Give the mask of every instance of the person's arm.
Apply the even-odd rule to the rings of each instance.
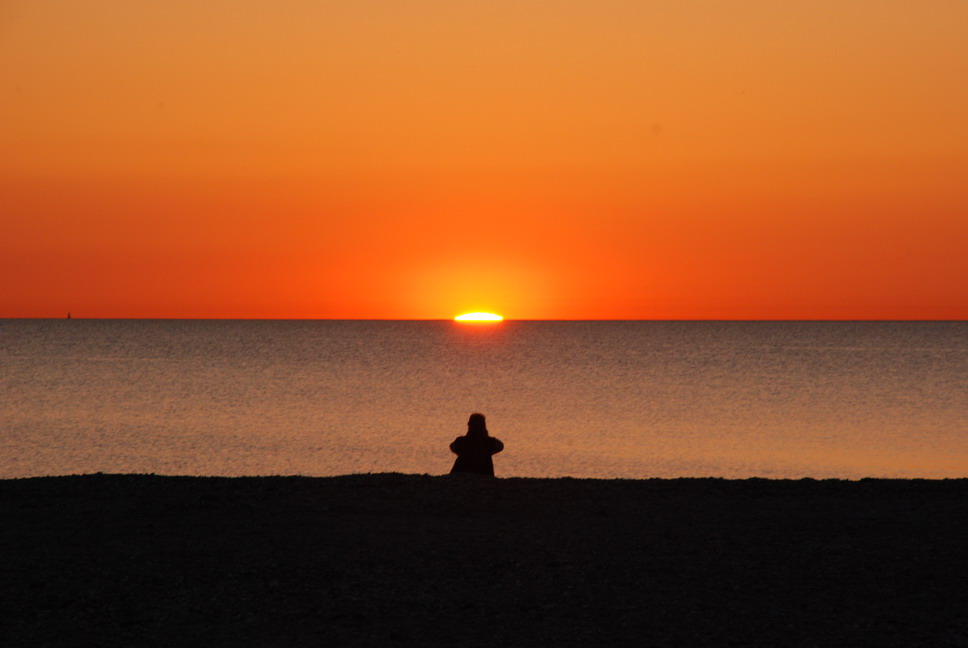
[[[455,454],[459,454],[459,449],[460,445],[461,437],[457,437],[449,446],[451,451]]]
[[[492,454],[496,454],[501,452],[504,448],[504,444],[498,439],[494,437],[494,441],[492,450]]]

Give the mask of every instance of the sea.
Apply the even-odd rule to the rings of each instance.
[[[454,458],[448,447],[474,411],[485,414],[490,434],[506,444],[494,463],[499,477],[650,478],[952,478],[968,476],[968,322],[507,321],[485,325],[447,321],[65,320],[0,319],[0,478],[104,472],[182,475],[333,475],[392,472],[439,475],[449,472]]]

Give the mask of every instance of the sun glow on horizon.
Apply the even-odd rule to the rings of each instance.
[[[497,314],[482,312],[473,312],[459,315],[454,318],[455,321],[462,322],[498,322],[503,321],[503,317]]]

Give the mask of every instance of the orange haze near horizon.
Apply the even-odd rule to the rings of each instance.
[[[137,2],[102,0],[49,3],[6,1],[0,13],[0,317],[100,317],[446,319],[471,310],[500,313],[511,319],[968,319],[968,46],[968,3],[958,0],[919,3],[884,0],[795,2],[694,0],[682,2],[425,0]]]

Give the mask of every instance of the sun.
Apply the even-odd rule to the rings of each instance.
[[[497,314],[482,312],[473,312],[459,315],[455,317],[455,321],[464,322],[498,322],[503,321],[503,317]]]

